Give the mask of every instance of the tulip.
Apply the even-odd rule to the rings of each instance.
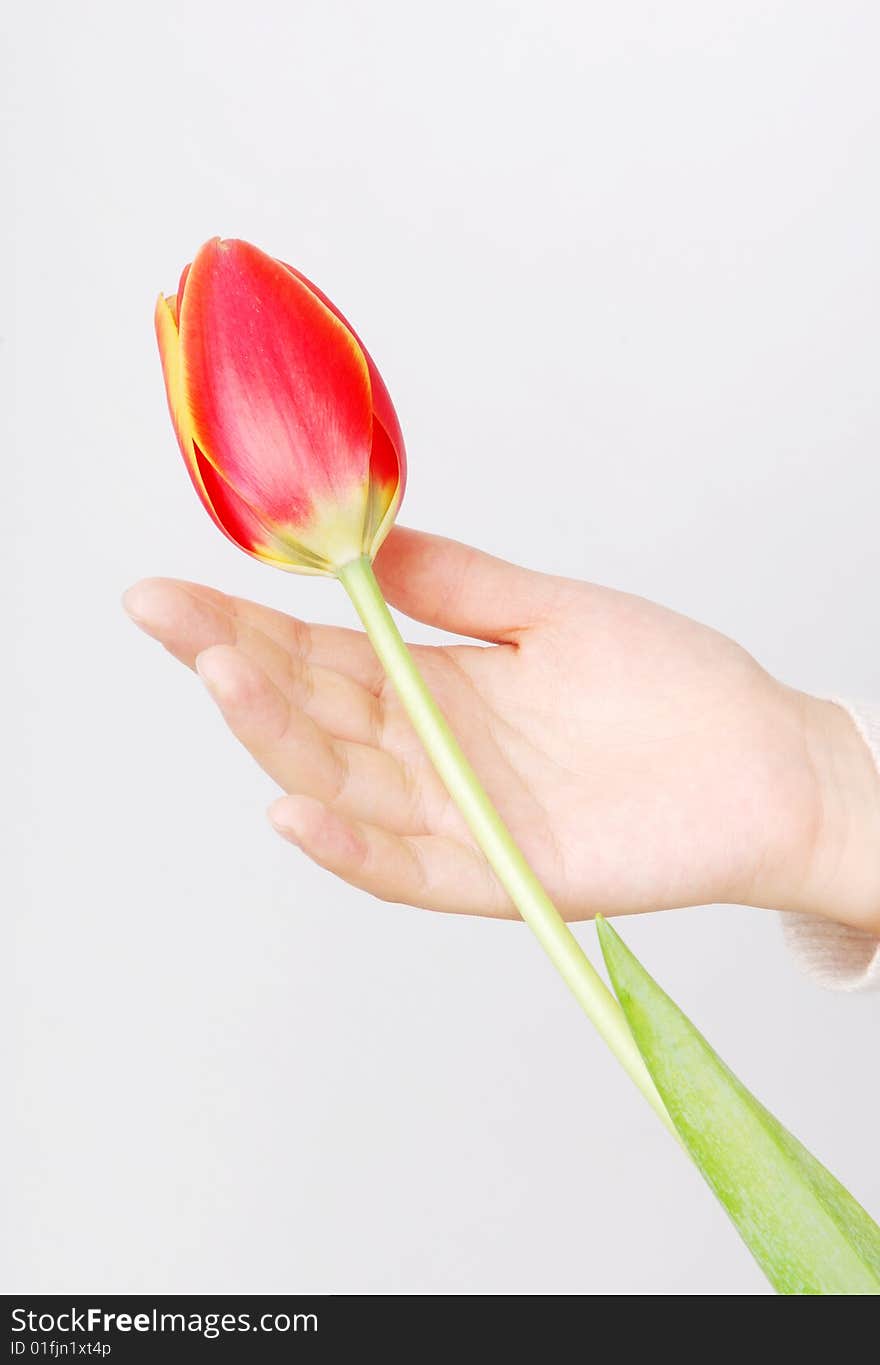
[[[298,271],[244,241],[212,239],[183,271],[177,293],[157,300],[155,323],[171,418],[193,485],[214,522],[236,545],[258,559],[290,571],[337,576],[349,594],[371,640],[435,766],[512,899],[620,1060],[667,1123],[664,1109],[615,1000],[557,912],[492,805],[420,675],[382,597],[370,563],[394,521],[406,481],[403,438],[388,391],[360,339],[330,300]]]
[[[182,273],[177,294],[157,300],[155,322],[170,411],[178,441],[195,489],[215,523],[236,545],[260,560],[302,573],[329,574],[351,559],[374,556],[394,520],[405,484],[405,451],[399,423],[379,372],[350,326],[326,296],[298,272],[245,242],[211,240]]]
[[[439,774],[508,893],[615,1054],[666,1123],[671,1125],[618,1005],[541,886],[488,797],[422,679],[382,597],[371,563],[397,513],[406,479],[403,438],[388,391],[362,343],[337,308],[299,272],[244,241],[212,239],[183,271],[176,295],[158,298],[155,320],[170,415],[192,482],[214,522],[236,545],[258,559],[287,570],[337,576],[351,598],[369,636]]]
[[[880,1232],[852,1197],[753,1099],[600,919],[601,944],[617,996],[609,990],[560,916],[492,804],[415,665],[381,594],[371,562],[396,517],[405,483],[404,443],[388,392],[361,340],[328,298],[299,272],[244,242],[213,240],[203,246],[182,276],[177,294],[157,301],[156,328],[172,422],[194,486],[214,522],[233,542],[252,556],[286,570],[335,576],[343,584],[425,750],[501,883],[594,1025],[671,1133],[682,1143],[731,1214],[756,1258],[781,1292],[877,1292],[880,1287]],[[781,1214],[776,1191],[786,1191]]]

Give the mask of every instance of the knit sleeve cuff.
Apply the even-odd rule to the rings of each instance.
[[[819,984],[833,990],[852,991],[880,988],[880,938],[862,930],[803,913],[787,912],[781,916],[784,937],[798,966]],[[859,733],[869,747],[880,772],[880,706],[861,705],[834,699],[850,715]]]

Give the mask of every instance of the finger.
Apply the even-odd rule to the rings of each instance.
[[[132,619],[186,665],[194,669],[197,655],[216,644],[234,645],[266,671],[274,683],[321,726],[339,737],[366,743],[378,743],[383,723],[383,710],[375,694],[346,674],[318,665],[310,665],[303,655],[289,647],[293,638],[290,634],[287,647],[257,624],[259,612],[233,614],[227,606],[234,600],[208,589],[197,589],[173,580],[145,580],[126,593],[125,606]],[[268,612],[269,617],[281,614]]]
[[[157,639],[191,667],[198,651],[214,643],[232,643],[228,630],[228,621],[258,632],[292,658],[343,673],[375,692],[382,685],[382,669],[366,637],[359,631],[308,623],[248,600],[232,597],[206,586],[173,579],[152,578],[143,580],[128,590],[123,599],[124,607],[135,623]],[[223,638],[210,638],[205,631],[218,626],[224,630]]]
[[[375,570],[388,601],[410,617],[452,632],[497,643],[514,642],[525,630],[546,618],[566,586],[566,580],[530,571],[458,542],[397,526],[390,534],[376,560]]]
[[[311,795],[348,814],[375,820],[393,830],[414,832],[428,828],[418,785],[409,779],[407,772],[390,754],[368,745],[333,738],[293,702],[253,660],[239,650],[229,646],[214,646],[197,656],[197,670],[233,733],[266,771],[286,791]]]
[[[212,646],[222,644],[246,646],[252,656],[280,683],[288,675],[290,655],[280,644],[246,621],[236,618],[219,603],[191,591],[188,585],[166,579],[147,579],[135,585],[124,597],[124,608],[136,623],[188,667],[194,668],[197,654]]]
[[[452,838],[435,835],[403,836],[370,822],[351,819],[318,800],[297,796],[278,799],[268,811],[272,824],[284,838],[302,848],[311,859],[344,880],[386,901],[405,903],[433,910],[510,918],[516,918],[512,905],[479,850]]]

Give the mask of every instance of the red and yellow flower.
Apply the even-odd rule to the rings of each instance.
[[[399,423],[383,380],[360,340],[330,300],[299,272],[243,241],[214,239],[203,246],[182,274],[177,294],[157,300],[155,321],[169,406],[176,434],[194,486],[214,522],[239,547],[259,559],[293,571],[328,575],[358,556],[373,557],[394,521],[405,486],[405,450]]]

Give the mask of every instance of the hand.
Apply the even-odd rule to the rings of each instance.
[[[731,902],[817,912],[866,928],[880,928],[880,784],[870,756],[844,710],[778,684],[738,645],[704,626],[636,597],[593,585],[534,573],[446,540],[397,527],[376,560],[376,572],[390,603],[417,620],[492,644],[416,647],[419,666],[483,783],[562,914],[573,919],[715,902]],[[125,604],[134,620],[202,678],[233,732],[286,793],[269,811],[276,829],[321,865],[381,898],[436,909],[506,917],[515,913],[423,753],[364,634],[300,621],[197,585],[154,579],[130,589]]]

